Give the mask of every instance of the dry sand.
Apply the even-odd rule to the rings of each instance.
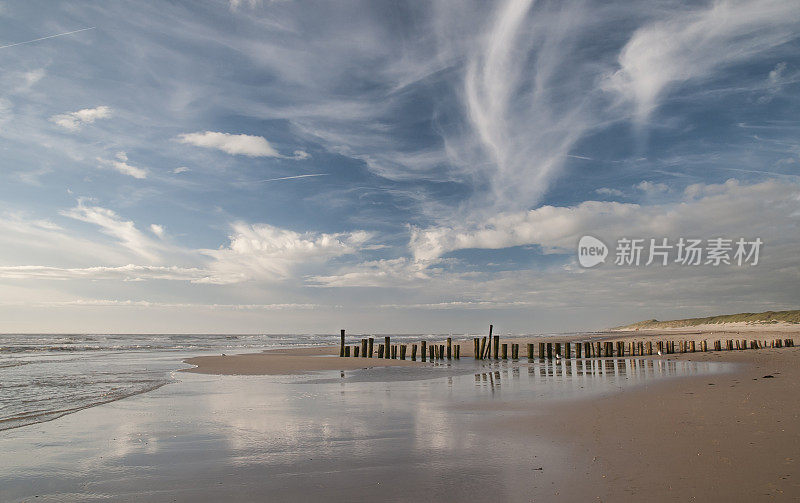
[[[800,348],[773,349],[669,355],[670,359],[733,362],[739,364],[732,373],[673,379],[603,397],[564,403],[536,415],[514,415],[512,419],[497,420],[487,427],[487,433],[497,428],[518,434],[539,436],[556,446],[570,445],[574,457],[571,473],[563,474],[572,482],[567,487],[553,487],[553,496],[564,500],[599,501],[799,501],[800,495]]]

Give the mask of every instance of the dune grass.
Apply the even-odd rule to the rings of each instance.
[[[736,323],[762,324],[787,323],[800,324],[800,310],[791,310],[789,311],[769,311],[758,313],[742,313],[726,315],[721,315],[708,317],[661,321],[654,319],[642,321],[628,325],[617,327],[615,329],[625,330],[640,329],[651,329],[685,327],[709,324]]]

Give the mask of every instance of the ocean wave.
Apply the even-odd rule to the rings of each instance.
[[[155,390],[171,382],[171,380],[150,381],[147,386],[134,389],[119,390],[119,388],[113,389],[106,393],[99,395],[92,400],[86,402],[75,406],[48,410],[44,409],[30,410],[5,417],[0,417],[0,431],[21,427],[53,420],[78,411],[116,401]]]

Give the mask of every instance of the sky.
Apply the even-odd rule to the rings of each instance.
[[[0,332],[316,333],[481,333],[493,322],[497,333],[538,333],[601,329],[634,321],[799,308],[800,271],[800,9],[793,0],[645,1],[335,1],[243,0],[138,2],[0,1]],[[762,241],[757,262],[710,264],[614,263],[621,238],[675,244],[681,239]],[[589,234],[608,246],[606,262],[587,269],[578,262],[578,240]]]

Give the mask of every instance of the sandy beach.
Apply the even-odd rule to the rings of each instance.
[[[570,462],[554,471],[547,459],[538,460],[541,470],[530,479],[534,494],[543,500],[582,501],[793,501],[800,498],[800,400],[800,348],[790,348],[688,353],[641,357],[642,360],[730,363],[730,369],[723,374],[688,376],[640,385],[597,396],[565,401],[542,410],[533,400],[460,406],[491,415],[476,433],[504,442],[518,442],[520,437],[533,438],[559,450],[567,449]],[[187,361],[200,367],[188,371],[233,374],[283,374],[384,365],[411,365],[430,369],[431,363],[356,358],[320,357],[325,354],[338,354],[338,347],[244,355],[239,357],[207,357]],[[800,338],[800,334],[785,327],[759,326],[718,326],[660,331],[611,332],[590,335],[597,340],[708,340],[744,338],[762,340]],[[586,336],[508,340],[524,347],[528,341],[588,340]],[[472,340],[453,340],[462,345],[462,358],[472,358]]]

